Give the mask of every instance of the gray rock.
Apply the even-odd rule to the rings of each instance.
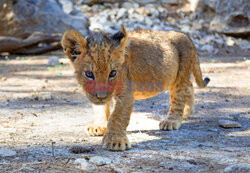
[[[222,36],[217,33],[216,32],[215,37],[213,41],[217,43],[217,44],[221,46],[224,45],[225,42]]]
[[[226,44],[229,46],[234,46],[235,44],[235,42],[233,38],[232,37],[228,37],[226,40]]]
[[[161,24],[162,22],[157,18],[156,19],[155,18],[153,22],[154,26],[156,24]]]
[[[85,13],[89,11],[90,11],[91,7],[87,5],[82,5],[79,7],[83,13]]]
[[[250,48],[250,41],[246,40],[238,39],[234,41],[236,42],[236,43],[241,49],[245,50],[249,50]]]
[[[206,51],[208,53],[213,53],[214,49],[214,47],[212,45],[208,44],[207,45],[203,45],[201,48],[201,51]]]
[[[75,16],[67,14],[63,9],[63,6],[56,0],[28,0],[30,1],[24,0],[19,0],[14,3],[12,1],[4,0],[0,2],[0,36],[9,36],[21,38],[25,38],[35,32],[50,33],[50,34],[55,33],[62,33],[67,30],[74,29],[79,31],[83,34],[87,34],[89,25],[88,20],[84,15],[79,15]],[[13,17],[7,17],[11,15]]]
[[[85,171],[92,171],[94,168],[94,166],[90,164],[89,164],[87,160],[82,158],[78,158],[80,159],[76,159],[74,163],[80,166],[80,170],[81,169]]]
[[[74,5],[72,1],[73,0],[59,0],[60,4],[62,4],[63,11],[68,14],[72,14],[75,10]]]
[[[224,128],[241,128],[242,127],[241,124],[235,121],[225,120],[219,120],[219,125]]]
[[[213,19],[210,24],[210,30],[213,31],[219,32],[225,34],[235,36],[245,36],[249,35],[250,31],[250,11],[249,0],[219,0],[221,1],[217,1],[217,3],[213,2],[211,6],[214,6],[215,3],[217,8],[213,9],[215,11],[216,15]]]
[[[136,3],[128,2],[124,2],[122,5],[122,7],[128,10],[128,9],[135,8],[139,8],[139,5]]]
[[[250,164],[236,164],[228,166],[224,169],[224,171],[226,173],[237,173],[235,172],[242,173],[249,173],[250,171]]]
[[[51,57],[48,61],[47,66],[55,66],[59,64],[59,58],[56,56]]]
[[[153,30],[162,30],[162,27],[159,25],[153,25],[152,31]]]
[[[146,10],[149,11],[152,17],[157,17],[159,14],[159,12],[153,4],[147,4],[145,7]]]
[[[198,14],[208,21],[211,21],[208,26],[211,31],[213,31],[229,35],[236,36],[245,36],[249,35],[250,31],[250,12],[249,0],[195,0],[189,0],[190,5],[190,9],[197,12],[192,14],[194,15]]]
[[[117,21],[118,20],[124,17],[126,17],[128,12],[127,11],[125,8],[120,8],[116,16]]]
[[[174,5],[178,4],[180,0],[161,0],[161,3],[164,5],[169,5],[167,4]]]
[[[132,14],[134,15],[130,18],[133,18],[139,21],[144,21],[144,18],[146,18],[142,15],[138,14]]]
[[[145,18],[145,23],[150,26],[151,26],[155,23],[148,17]]]
[[[53,95],[52,97],[51,93],[46,93],[48,94],[42,94],[41,96],[42,100],[46,100],[47,101],[53,99]]]
[[[183,32],[187,32],[188,33],[189,32],[191,27],[189,25],[185,24],[179,26],[180,28]]]
[[[91,7],[92,11],[95,12],[100,10],[100,11],[104,9],[104,6],[97,4],[92,6]]]
[[[189,2],[191,11],[195,11],[200,13],[200,12],[204,13],[202,12],[206,11],[206,16],[209,13],[209,15],[211,15],[210,13],[213,13],[213,17],[215,16],[214,12],[216,11],[214,10],[216,7],[218,0],[188,0]]]
[[[91,158],[90,157],[90,161],[89,159],[90,163],[96,164],[94,165],[100,166],[112,163],[112,161],[108,158],[103,157],[99,156],[95,156]]]
[[[204,38],[205,43],[208,43],[206,44],[213,42],[215,38],[214,35],[206,35]]]
[[[15,156],[16,155],[16,151],[6,148],[0,148],[0,156],[3,157],[8,157]]]

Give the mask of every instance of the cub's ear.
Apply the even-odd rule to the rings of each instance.
[[[125,49],[128,44],[128,34],[126,29],[124,25],[123,24],[121,30],[110,37],[110,39],[115,49],[121,51],[125,51]]]
[[[61,43],[64,50],[64,52],[69,59],[73,62],[76,60],[79,55],[82,55],[86,53],[86,46],[87,42],[86,40],[80,32],[73,30],[68,30],[70,31],[66,31],[63,36],[62,39]]]

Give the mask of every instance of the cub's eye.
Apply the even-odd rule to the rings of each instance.
[[[85,71],[85,73],[84,73],[86,78],[94,80],[95,79],[94,74],[90,71]]]
[[[109,75],[109,78],[114,78],[116,76],[117,72],[116,70],[112,70]]]

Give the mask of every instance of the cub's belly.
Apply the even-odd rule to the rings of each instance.
[[[157,95],[161,93],[167,89],[167,87],[166,82],[134,82],[130,84],[129,88],[133,93],[134,99],[137,100],[149,98]]]
[[[162,92],[143,92],[145,93],[139,92],[134,92],[133,95],[134,95],[134,99],[137,100],[146,99],[157,95],[161,93]]]

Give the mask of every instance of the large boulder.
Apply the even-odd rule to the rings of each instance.
[[[89,24],[87,19],[83,15],[73,16],[65,12],[62,4],[55,0],[2,0],[0,3],[0,36],[13,36],[22,38],[26,37],[30,35],[36,31],[47,33],[62,33],[67,30],[75,29],[85,34],[87,33]]]
[[[45,38],[44,42],[47,44],[49,40],[52,42],[58,41],[58,44],[61,38],[57,34],[61,34],[67,30],[74,29],[79,31],[84,35],[88,33],[88,29],[89,25],[88,19],[82,14],[75,9],[71,0],[0,0],[0,41],[12,40],[11,41],[8,49],[4,49],[0,47],[0,52],[6,51],[10,52],[19,53],[28,53],[31,51],[24,51],[19,45],[22,43],[23,46],[25,46],[25,50],[28,50],[27,47],[32,45],[34,50],[34,44],[36,44],[39,49],[39,54],[41,51],[41,46],[46,44],[38,44],[43,42],[43,38]],[[52,39],[47,38],[51,35]],[[35,37],[35,41],[31,40]],[[3,41],[0,45],[4,45]],[[32,53],[36,53],[33,50]]]
[[[214,17],[210,23],[210,30],[228,35],[237,36],[248,36],[250,33],[250,1],[248,0],[203,0],[203,11],[207,12],[214,13]],[[211,10],[206,10],[209,9]]]

